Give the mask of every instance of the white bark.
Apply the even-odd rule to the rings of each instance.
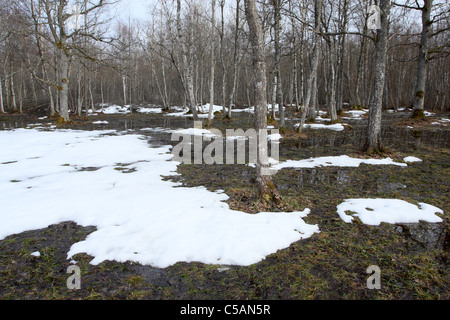
[[[381,130],[382,108],[385,83],[386,63],[388,36],[388,29],[391,5],[391,0],[380,0],[381,18],[381,28],[377,32],[375,44],[376,55],[375,62],[375,78],[374,89],[370,104],[368,130],[366,143],[363,149],[368,152],[378,152],[383,150],[381,139]]]
[[[267,116],[266,73],[265,51],[262,25],[256,9],[256,5],[254,0],[245,0],[245,9],[247,20],[249,27],[251,45],[252,45],[254,71],[255,81],[255,127],[258,137],[258,154],[256,163],[257,183],[260,195],[267,200],[279,201],[279,196],[276,191],[275,187],[268,172],[268,155],[267,132]]]
[[[209,102],[210,100],[210,105],[208,113],[208,120],[207,125],[209,126],[212,120],[213,107],[214,103],[214,92],[215,70],[215,61],[214,57],[215,41],[215,4],[216,0],[212,0],[211,6],[212,10],[211,30],[210,53],[210,58],[211,62],[210,67],[210,82],[209,87],[210,93]]]
[[[181,1],[177,0],[177,28],[179,43],[181,47],[182,55],[182,59],[185,72],[185,92],[188,99],[189,104],[189,108],[192,114],[193,114],[194,120],[198,120],[195,98],[194,90],[193,67],[192,44],[190,40],[187,46],[183,32],[181,22]],[[192,34],[192,28],[191,30],[191,36]]]
[[[315,0],[315,6],[314,13],[315,17],[314,40],[314,45],[312,58],[311,65],[311,71],[308,77],[307,84],[307,92],[306,97],[304,103],[300,126],[298,127],[299,132],[301,132],[306,121],[306,117],[309,112],[310,104],[313,88],[313,82],[317,76],[318,63],[319,53],[319,42],[320,38],[319,34],[320,30],[320,20],[322,9],[322,0]]]
[[[3,88],[2,79],[0,76],[0,113],[5,113],[3,98]]]
[[[429,40],[431,28],[431,15],[433,0],[425,0],[424,5],[421,10],[422,12],[422,27],[420,47],[419,52],[417,66],[416,86],[415,91],[413,106],[414,110],[424,110],[424,106],[426,83],[428,60],[427,56],[429,44]]]

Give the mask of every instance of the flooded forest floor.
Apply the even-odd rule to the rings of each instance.
[[[383,114],[383,141],[389,152],[378,157],[390,157],[399,161],[408,155],[420,158],[423,162],[408,164],[408,167],[362,165],[356,168],[324,167],[309,169],[282,169],[272,178],[283,200],[280,205],[274,206],[259,200],[256,194],[254,170],[247,165],[179,165],[178,176],[164,178],[180,182],[187,187],[204,186],[212,191],[221,189],[230,197],[228,201],[230,208],[250,214],[262,211],[300,211],[310,207],[311,213],[304,220],[309,224],[318,224],[321,232],[268,256],[262,261],[249,267],[214,265],[181,262],[164,269],[132,263],[104,262],[96,266],[89,264],[92,257],[81,253],[74,257],[81,269],[82,285],[81,290],[69,290],[66,285],[68,265],[67,253],[73,244],[86,238],[96,227],[82,227],[72,222],[65,222],[39,230],[30,231],[10,236],[0,241],[0,299],[214,299],[234,299],[294,300],[303,299],[450,299],[449,266],[450,159],[449,122],[436,122],[443,118],[449,119],[449,114],[436,114],[421,120],[411,120],[406,112]],[[280,161],[314,157],[346,155],[357,157],[370,157],[359,152],[365,138],[367,119],[341,119],[348,124],[342,132],[306,129],[300,135],[293,129],[300,116],[290,109],[286,128],[281,132]],[[192,119],[154,114],[133,113],[125,115],[98,115],[73,119],[72,124],[58,125],[56,119],[39,120],[37,116],[25,115],[0,115],[0,130],[25,127],[38,123],[69,129],[86,130],[103,129],[126,130],[130,132],[149,136],[150,146],[172,144],[168,132],[139,131],[143,128],[187,128],[192,126]],[[351,223],[346,223],[340,219],[336,211],[337,205],[350,198],[385,198],[400,199],[413,203],[424,202],[441,208],[444,212],[442,223],[364,225],[357,218]],[[253,116],[249,113],[235,113],[232,120],[216,117],[212,126],[220,130],[253,127]],[[381,290],[367,289],[367,267],[377,265],[381,270]],[[39,258],[30,255],[37,247],[42,254]],[[93,124],[92,121],[107,121],[102,124]]]

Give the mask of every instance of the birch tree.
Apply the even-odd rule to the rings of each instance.
[[[274,79],[276,87],[276,104],[278,104],[278,107],[280,119],[280,127],[284,127],[285,123],[285,116],[283,104],[283,96],[282,87],[280,66],[281,54],[281,24],[282,20],[281,15],[282,0],[272,0],[273,11],[274,17],[274,54]],[[271,107],[274,108],[274,106]]]
[[[210,83],[209,85],[210,95],[209,99],[210,103],[208,114],[207,128],[208,127],[209,127],[211,123],[213,110],[214,100],[215,66],[214,52],[215,50],[215,27],[216,29],[215,22],[215,10],[216,0],[212,0],[211,5],[212,18],[211,19],[211,28],[210,55]]]
[[[198,120],[198,117],[196,107],[196,102],[194,90],[193,60],[192,45],[193,30],[191,25],[190,28],[189,33],[187,40],[183,31],[181,17],[181,1],[177,0],[177,16],[176,20],[177,26],[177,33],[180,47],[182,52],[181,52],[184,70],[185,70],[185,93],[187,96],[190,110],[193,116],[194,120]]]
[[[77,45],[76,39],[86,37],[98,41],[102,41],[102,35],[98,33],[95,27],[101,24],[98,15],[101,9],[110,4],[114,3],[114,1],[101,0],[93,1],[78,1],[76,6],[69,6],[69,1],[65,0],[38,0],[29,2],[35,12],[42,10],[41,18],[43,22],[50,32],[43,32],[39,35],[47,40],[55,49],[57,57],[57,63],[58,76],[55,84],[59,93],[59,114],[62,121],[69,121],[69,83],[72,59],[76,54],[85,58],[93,58],[87,56],[85,52]],[[90,24],[82,29],[80,27],[82,20]],[[87,18],[88,14],[91,18]]]
[[[304,103],[300,125],[298,129],[300,133],[301,132],[306,121],[306,118],[309,111],[311,99],[313,91],[314,80],[316,79],[318,66],[319,54],[320,29],[322,9],[322,0],[315,0],[314,5],[314,32],[313,36],[314,42],[314,46],[311,61],[311,70],[308,77],[307,82],[307,93],[305,98]]]
[[[375,78],[373,95],[372,96],[369,111],[369,121],[367,131],[367,138],[363,150],[369,153],[377,152],[375,153],[383,152],[384,148],[381,139],[381,131],[382,109],[385,84],[387,47],[388,41],[388,29],[391,6],[391,0],[380,0],[380,29],[377,30],[375,41]]]
[[[249,28],[249,34],[252,50],[252,57],[254,70],[255,84],[255,127],[258,138],[258,153],[256,161],[256,172],[257,176],[256,180],[260,196],[266,200],[278,202],[280,198],[271,177],[268,173],[269,169],[268,156],[267,129],[267,99],[266,90],[267,82],[266,75],[265,46],[262,24],[257,11],[255,0],[244,0],[246,17]]]
[[[423,111],[424,107],[426,87],[426,81],[428,65],[430,60],[429,53],[430,48],[429,45],[432,34],[432,29],[434,21],[431,19],[433,7],[433,0],[424,0],[422,5],[416,0],[412,5],[409,0],[405,4],[393,3],[397,6],[421,12],[421,16],[422,28],[420,37],[419,50],[417,60],[416,82],[414,94],[412,101],[414,111],[412,117],[423,117],[424,115]]]

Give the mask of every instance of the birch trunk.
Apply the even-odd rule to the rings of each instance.
[[[59,89],[60,99],[59,110],[60,116],[65,122],[69,121],[69,60],[67,56],[64,52],[61,52],[59,63],[60,75],[60,80]]]
[[[229,97],[228,117],[231,118],[232,116],[232,107],[235,96],[236,89],[237,75],[237,66],[239,59],[238,51],[239,45],[239,31],[240,9],[240,0],[236,0],[236,9],[235,32],[234,42],[233,65],[233,75],[231,91]]]
[[[224,35],[225,30],[224,23],[224,8],[225,2],[226,1],[222,0],[218,3],[220,4],[221,14],[221,22],[220,43],[220,60],[222,72],[222,98],[223,114],[226,115],[226,78],[225,57],[225,50],[224,41],[225,33]]]
[[[81,116],[83,103],[82,91],[81,80],[81,73],[79,69],[78,71],[77,80],[78,88],[77,107],[77,115],[80,116]]]
[[[419,52],[417,64],[417,69],[416,82],[415,93],[414,97],[413,104],[414,111],[413,116],[423,114],[426,84],[426,80],[428,63],[427,54],[429,45],[429,41],[430,33],[432,25],[430,19],[431,19],[431,15],[433,0],[425,0],[424,5],[421,10],[422,12],[422,27],[420,47]]]
[[[3,90],[2,79],[0,76],[0,113],[5,113],[3,97]]]
[[[335,72],[336,53],[333,47],[333,44],[330,38],[328,42],[329,54],[329,61],[330,73],[328,87],[328,113],[331,119],[331,122],[335,122],[337,120],[336,103],[336,70]]]
[[[283,103],[283,98],[281,80],[280,62],[281,60],[281,45],[280,41],[281,29],[281,0],[273,0],[274,16],[275,45],[274,66],[274,71],[276,82],[276,101],[278,105],[279,114],[280,120],[280,127],[284,127],[285,123],[285,117]]]
[[[313,82],[317,75],[318,64],[319,48],[320,19],[322,10],[322,0],[315,0],[315,7],[314,12],[315,18],[314,41],[314,46],[311,64],[311,71],[308,77],[307,84],[307,92],[306,97],[304,103],[303,109],[300,126],[299,125],[298,131],[301,132],[306,121],[306,117],[309,112],[310,104],[313,88]]]
[[[13,111],[17,111],[17,106],[15,90],[14,77],[13,72],[11,69],[10,83],[10,87],[12,102],[12,107]]]
[[[183,64],[185,72],[185,91],[188,101],[190,110],[192,114],[195,121],[198,120],[197,112],[196,108],[193,79],[193,68],[192,63],[193,59],[192,54],[192,44],[190,43],[188,44],[189,48],[187,48],[185,38],[182,33],[181,18],[181,1],[177,0],[177,28],[179,43],[181,47]]]
[[[127,105],[127,93],[126,76],[124,75],[122,75],[122,83],[123,95],[124,105]]]
[[[216,0],[212,0],[211,6],[212,10],[211,30],[210,53],[210,58],[211,62],[210,67],[210,82],[209,86],[210,90],[210,95],[209,99],[210,103],[208,115],[207,125],[205,126],[209,127],[211,125],[212,119],[214,101],[214,97],[215,65],[214,53],[215,45],[214,47],[215,41],[215,4]]]
[[[374,89],[370,104],[368,130],[367,139],[365,144],[363,150],[369,153],[377,152],[378,153],[383,151],[381,136],[382,107],[385,83],[386,63],[388,36],[388,28],[391,5],[391,0],[381,0],[380,3],[381,15],[380,19],[382,28],[377,31],[375,45],[376,54],[375,61],[375,78]]]
[[[268,173],[269,168],[268,159],[267,126],[267,117],[266,119],[267,106],[266,83],[267,83],[264,41],[262,25],[256,9],[255,0],[245,0],[245,11],[249,27],[250,39],[253,55],[253,61],[255,81],[255,127],[258,138],[258,155],[256,161],[256,169],[257,177],[256,179],[260,196],[265,200],[279,202],[279,196],[273,183],[271,177]]]
[[[348,27],[347,28],[348,22],[348,0],[344,0],[343,7],[341,11],[341,16],[343,16],[342,21],[341,28],[340,28],[343,33],[340,37],[338,43],[338,51],[337,75],[336,96],[336,110],[341,112],[343,105],[343,88],[344,66],[344,59],[346,40],[346,34]]]
[[[271,112],[271,119],[275,120],[276,116],[276,113],[275,106],[277,102],[277,78],[275,74],[274,75],[272,89],[272,95]]]

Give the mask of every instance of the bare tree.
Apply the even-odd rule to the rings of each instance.
[[[214,57],[215,45],[215,27],[216,29],[215,22],[215,10],[216,0],[212,0],[211,7],[212,13],[211,26],[211,30],[210,53],[210,87],[209,85],[210,91],[210,100],[209,98],[210,103],[208,115],[207,127],[209,127],[211,123],[212,119],[212,115],[214,102],[214,91],[215,69],[215,61]]]
[[[99,17],[99,13],[102,8],[115,2],[104,0],[98,0],[94,3],[90,1],[85,0],[75,6],[69,6],[69,2],[65,0],[32,0],[30,4],[35,15],[37,11],[43,22],[35,21],[35,23],[41,23],[46,26],[46,30],[36,28],[36,32],[41,32],[40,36],[54,47],[57,57],[57,62],[58,78],[55,84],[59,93],[59,115],[63,121],[69,121],[69,83],[72,59],[76,55],[91,59],[79,45],[79,40],[85,37],[98,41],[103,41],[102,36],[95,27],[101,24]],[[89,24],[83,28],[79,28],[82,21]],[[90,18],[86,18],[89,14]]]
[[[283,97],[281,75],[280,67],[281,55],[281,25],[282,19],[281,14],[282,4],[282,0],[272,0],[273,11],[274,17],[274,23],[273,27],[274,31],[274,76],[276,88],[276,102],[278,105],[279,114],[280,118],[280,127],[284,127],[285,123],[285,116],[283,102]],[[274,108],[274,106],[271,107]]]
[[[381,130],[382,108],[385,85],[387,47],[388,39],[388,29],[391,6],[391,0],[380,0],[380,27],[377,31],[375,43],[375,79],[373,95],[371,99],[369,114],[369,118],[367,138],[363,150],[369,153],[377,152],[382,152],[384,149],[381,139]]]
[[[189,108],[193,116],[194,120],[198,120],[194,90],[193,60],[192,46],[193,30],[191,25],[190,28],[190,33],[188,37],[188,41],[186,41],[182,28],[181,15],[181,1],[177,0],[177,31],[180,47],[181,45],[183,66],[185,71],[185,92],[189,101]]]
[[[311,98],[313,93],[313,89],[314,81],[317,76],[317,74],[319,55],[320,28],[322,9],[322,0],[315,0],[314,19],[314,45],[313,52],[311,60],[311,70],[307,82],[307,94],[304,103],[300,125],[298,129],[301,132],[306,121],[306,118],[309,111]]]
[[[255,82],[255,127],[258,138],[258,155],[256,161],[257,184],[260,196],[264,199],[277,202],[281,199],[269,174],[267,134],[267,102],[266,87],[267,83],[264,41],[262,25],[261,21],[258,15],[256,5],[254,0],[244,0],[247,21],[249,28],[249,34],[251,43]]]
[[[239,61],[239,50],[240,20],[240,0],[236,0],[235,26],[234,39],[234,45],[232,73],[232,83],[230,92],[229,96],[228,113],[228,117],[231,118],[233,114],[231,114],[233,102],[235,98],[236,92],[236,88],[237,76],[238,68],[237,68]]]
[[[421,13],[422,28],[420,38],[419,51],[417,60],[416,83],[413,100],[413,107],[414,111],[412,117],[423,117],[424,104],[425,100],[426,82],[427,72],[429,61],[431,60],[430,53],[430,39],[435,33],[432,34],[433,29],[433,25],[438,19],[436,21],[431,19],[433,7],[433,0],[424,0],[421,6],[418,1],[414,1],[414,4],[410,4],[408,0],[405,4],[393,3],[397,6],[413,10],[420,11]],[[447,29],[437,31],[439,33],[449,29]]]

